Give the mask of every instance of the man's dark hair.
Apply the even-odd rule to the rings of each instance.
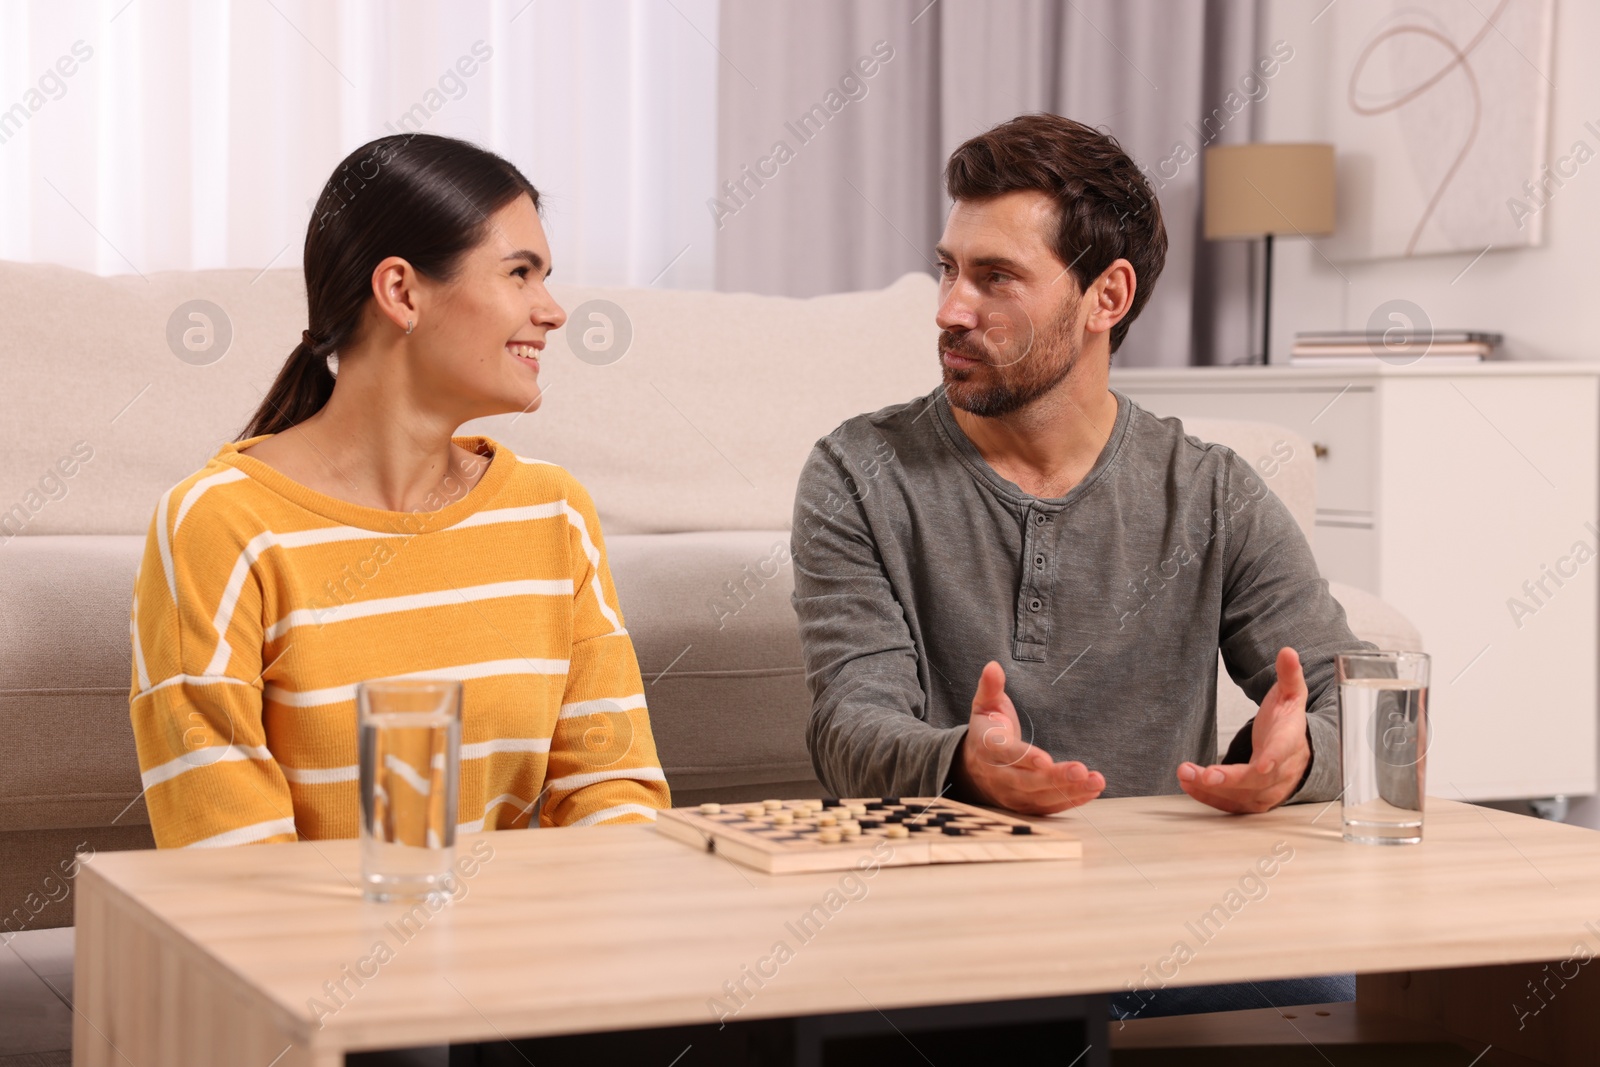
[[[946,190],[952,200],[984,200],[1014,191],[1037,190],[1050,196],[1056,203],[1059,222],[1053,248],[1083,290],[1119,257],[1129,260],[1136,277],[1135,295],[1128,312],[1110,331],[1110,351],[1115,352],[1150,295],[1164,264],[1167,240],[1159,205],[1144,175],[1112,136],[1057,114],[1037,113],[1016,117],[966,141],[951,154],[945,169]]]

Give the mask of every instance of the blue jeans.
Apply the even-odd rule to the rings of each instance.
[[[1355,997],[1355,977],[1352,973],[1320,977],[1127,991],[1113,994],[1110,999],[1110,1017],[1114,1020],[1131,1020],[1165,1016],[1353,1001]]]

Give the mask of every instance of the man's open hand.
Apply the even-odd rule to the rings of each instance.
[[[1177,768],[1178,785],[1192,798],[1224,811],[1235,813],[1266,811],[1282,803],[1295,791],[1310,762],[1311,752],[1307,738],[1306,706],[1307,689],[1299,657],[1294,649],[1286,646],[1279,651],[1276,662],[1277,679],[1263,700],[1252,726],[1252,758],[1248,763],[1201,766],[1187,761]]]
[[[1105,787],[1104,777],[1076,761],[1055,763],[1047,752],[1023,741],[1016,709],[1004,690],[1005,676],[999,662],[989,661],[980,676],[967,732],[955,761],[955,782],[965,795],[978,801],[1025,814],[1047,814],[1084,804],[1100,794]]]

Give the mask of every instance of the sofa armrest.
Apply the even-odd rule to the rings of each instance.
[[[1329,590],[1345,611],[1350,630],[1361,640],[1368,641],[1385,650],[1423,651],[1421,636],[1414,624],[1395,608],[1368,591],[1341,583],[1329,582]],[[1240,728],[1253,717],[1258,708],[1229,676],[1218,652],[1217,724],[1218,760],[1225,753],[1229,743]]]
[[[1349,627],[1358,638],[1372,642],[1383,650],[1424,651],[1421,634],[1413,623],[1394,607],[1370,592],[1353,586],[1329,581],[1329,590],[1345,610]]]

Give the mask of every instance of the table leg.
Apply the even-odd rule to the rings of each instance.
[[[1357,976],[1357,1004],[1361,1007],[1439,1026],[1459,1036],[1545,1063],[1562,1064],[1590,1062],[1600,1044],[1600,975],[1585,974],[1588,958],[1575,957],[1562,961],[1362,975]]]
[[[212,1063],[285,1067],[343,1067],[343,1052],[314,1049],[292,1033],[274,1006],[246,988],[217,964],[170,933],[164,934],[85,864],[78,875],[75,937],[73,1067],[115,1067]]]
[[[796,1020],[795,1067],[823,1067],[825,1044],[831,1040],[880,1038],[894,1049],[905,1043],[931,1062],[944,1062],[950,1051],[948,1044],[956,1033],[983,1034],[998,1056],[1018,1062],[1069,1062],[1078,1067],[1106,1067],[1110,1064],[1109,1007],[1107,996],[1069,996],[1061,997],[868,1011],[800,1018]],[[1063,1024],[1080,1024],[1083,1044],[1067,1048],[1042,1035],[1023,1038],[1015,1028],[1032,1024]],[[851,1060],[875,1058],[858,1052]]]

